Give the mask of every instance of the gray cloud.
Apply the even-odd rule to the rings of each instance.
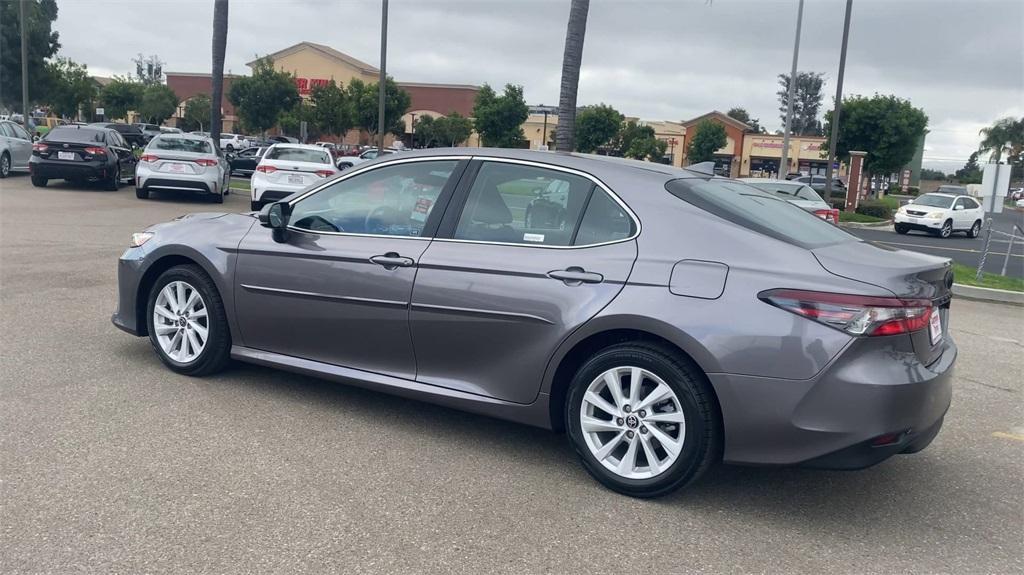
[[[651,119],[687,119],[709,110],[743,106],[770,128],[779,127],[776,75],[789,69],[796,12],[796,0],[693,0],[633,1],[593,0],[591,7],[579,96],[580,104],[606,102],[628,115]],[[847,94],[891,93],[909,99],[931,117],[927,156],[933,165],[950,168],[960,164],[977,145],[977,130],[1004,114],[1024,114],[1024,3],[1017,0],[855,0],[845,90]],[[556,104],[568,0],[391,1],[388,72],[402,80],[502,85],[509,82],[523,85],[530,103]],[[128,73],[131,69],[130,57],[137,52],[160,55],[173,71],[208,71],[213,0],[61,0],[58,23],[64,55],[88,64],[95,73]],[[245,74],[248,60],[304,40],[325,43],[375,65],[379,58],[380,2],[332,0],[231,0],[227,69]],[[845,1],[807,0],[799,68],[826,73],[827,105],[833,95]]]

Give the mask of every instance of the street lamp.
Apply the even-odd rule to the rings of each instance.
[[[411,113],[411,132],[410,147],[415,149],[415,123],[416,113]]]
[[[829,143],[828,163],[826,169],[825,195],[826,200],[830,200],[833,175],[833,167],[836,161],[836,150],[842,102],[842,93],[851,16],[853,0],[847,0],[846,7],[838,75],[837,80],[837,88],[832,118],[831,133]]]
[[[792,62],[791,73],[789,78],[789,82],[787,102],[787,110],[783,138],[783,145],[781,153],[781,163],[779,174],[779,179],[785,179],[788,172],[789,166],[788,151],[794,101],[798,59],[804,0],[799,0],[797,21]]]

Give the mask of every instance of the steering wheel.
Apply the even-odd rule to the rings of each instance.
[[[366,217],[364,223],[364,230],[368,233],[383,233],[388,231],[389,226],[397,221],[399,215],[398,210],[390,206],[380,206],[373,209]]]
[[[295,226],[306,230],[321,232],[343,232],[344,230],[330,221],[318,215],[309,215],[296,222]]]

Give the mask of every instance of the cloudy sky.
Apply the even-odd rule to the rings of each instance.
[[[714,109],[742,106],[772,131],[780,127],[776,75],[790,70],[798,0],[592,0],[579,91],[579,104],[608,103],[627,115],[648,119],[685,120]],[[977,145],[979,129],[1006,115],[1024,115],[1024,0],[855,0],[844,90],[845,94],[894,94],[910,100],[930,116],[925,165],[950,170],[960,167]],[[394,0],[390,2],[388,72],[399,80],[501,85],[522,84],[529,104],[556,104],[569,0]],[[213,0],[58,0],[60,11],[57,23],[63,55],[87,64],[95,75],[127,74],[134,69],[130,59],[137,53],[160,55],[169,71],[209,72]],[[372,64],[379,62],[380,1],[376,0],[231,0],[226,69],[246,74],[245,62],[304,40],[326,44]],[[799,69],[826,73],[826,106],[834,95],[845,2],[841,0],[806,0]]]

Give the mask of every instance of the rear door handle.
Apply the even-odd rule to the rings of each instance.
[[[573,266],[563,270],[556,270],[548,272],[547,276],[551,278],[561,280],[567,285],[579,285],[583,283],[601,283],[604,279],[602,274],[585,271],[582,267]]]
[[[410,267],[414,265],[414,260],[410,258],[401,256],[395,252],[389,252],[383,255],[376,255],[369,258],[369,261],[375,264],[380,265],[386,269],[393,270],[399,267]]]

